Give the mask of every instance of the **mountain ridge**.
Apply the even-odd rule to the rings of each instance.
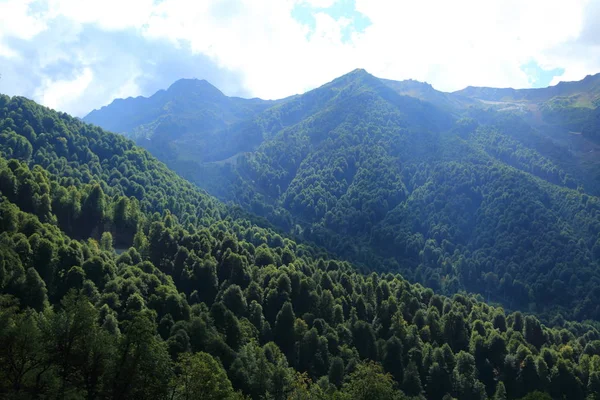
[[[498,96],[490,94],[486,96],[482,96],[477,92],[488,92],[499,91],[503,93],[541,93],[564,88],[568,88],[582,84],[588,84],[592,82],[600,81],[600,73],[588,75],[580,81],[561,81],[554,85],[541,88],[528,88],[516,89],[511,87],[497,88],[482,86],[468,86],[459,90],[448,92],[440,91],[436,89],[429,83],[412,79],[398,80],[400,81],[383,78],[376,78],[387,84],[403,89],[407,92],[410,88],[415,89],[433,91],[440,94],[451,95],[460,95],[467,98],[471,97],[484,97],[491,100]],[[195,82],[202,82],[225,96],[221,91],[205,79],[193,78],[180,78],[174,82],[166,89],[161,89],[149,96],[141,96],[114,99],[112,102],[98,109],[91,110],[85,118],[92,114],[111,106],[115,101],[119,102],[131,100],[148,99],[163,92],[167,92],[173,87],[177,87],[184,83]],[[300,95],[292,95],[281,99],[269,100],[264,100],[258,97],[246,98],[244,97],[226,96],[235,99],[271,102],[277,102]],[[372,76],[364,69],[358,68],[333,80],[330,84],[339,78],[366,74]]]
[[[292,177],[279,204],[318,223],[303,226],[305,236],[332,242],[323,228],[328,226],[345,233],[342,244],[361,254],[365,273],[305,241],[295,241],[240,215],[182,178],[133,141],[19,97],[0,96],[0,392],[11,398],[182,399],[192,396],[229,400],[274,398],[363,399],[593,399],[600,393],[600,275],[594,263],[600,256],[600,242],[592,243],[600,231],[599,198],[533,177],[533,171],[560,177],[552,164],[519,141],[519,124],[480,127],[472,118],[457,118],[422,102],[359,83],[341,86],[324,111],[305,107],[306,116],[298,121],[261,121],[272,129],[251,155],[260,162],[250,165],[274,198],[282,194],[276,187],[279,166]],[[378,251],[400,254],[383,265],[368,246],[376,243]],[[513,156],[521,168],[504,166],[500,159]],[[462,287],[479,289],[480,296],[458,293]],[[491,302],[538,313],[511,312]],[[424,286],[410,283],[397,271],[405,271]],[[435,120],[417,123],[423,109]],[[510,136],[498,130],[499,126],[516,130]],[[451,117],[452,126],[435,123]]]
[[[392,82],[377,78],[359,68],[309,92],[287,99],[220,128],[189,131],[166,128],[150,140],[137,140],[176,172],[220,198],[268,219],[279,228],[320,245],[340,257],[374,270],[400,271],[410,279],[450,294],[460,290],[479,292],[504,303],[508,307],[540,307],[536,311],[552,313],[557,308],[570,315],[596,315],[595,309],[571,307],[577,296],[588,296],[582,292],[570,292],[553,300],[534,285],[552,286],[561,268],[579,265],[596,269],[597,227],[592,222],[598,200],[597,160],[589,162],[575,146],[593,146],[585,137],[570,134],[558,123],[550,131],[532,123],[531,114],[505,106],[487,105],[477,99],[437,91],[430,85],[414,81]],[[504,288],[485,289],[487,273],[507,282]],[[589,209],[567,199],[589,195]],[[548,254],[561,262],[550,268]],[[522,224],[505,224],[516,217]],[[583,216],[576,226],[573,220],[575,215]],[[562,242],[561,231],[570,241]],[[551,116],[560,115],[548,108]],[[503,246],[511,251],[496,250]],[[502,245],[495,244],[498,236]]]
[[[511,87],[497,88],[482,86],[468,86],[463,89],[451,92],[454,94],[462,94],[466,92],[476,92],[479,90],[484,91],[495,91],[511,93],[513,94],[521,92],[523,97],[526,94],[531,94],[538,93],[538,96],[541,97],[540,93],[552,93],[557,92],[560,90],[571,90],[586,85],[593,84],[594,86],[600,82],[600,73],[588,75],[581,80],[571,81],[561,81],[554,85],[550,85],[546,87],[536,88],[526,88],[516,89]],[[558,94],[554,94],[552,97]]]
[[[269,105],[276,104],[276,101],[264,100],[255,98],[247,99],[236,97],[229,97],[225,95],[217,88],[205,80],[195,79],[179,79],[165,90],[160,90],[148,97],[141,96],[114,100],[110,104],[91,112],[83,118],[84,121],[106,126],[112,131],[132,135],[136,133],[134,128],[154,122],[160,113],[168,113],[173,107],[173,102],[181,108],[175,115],[178,118],[186,117],[185,113],[189,108],[186,103],[181,101],[181,96],[192,101],[192,107],[209,107],[212,113],[216,109],[210,106],[214,103],[218,104],[225,112],[227,120],[233,120],[244,117],[255,109],[259,110]],[[104,118],[104,113],[121,106],[123,110],[119,112],[119,122],[114,123]],[[192,119],[192,123],[207,123],[206,118],[201,118],[197,121]],[[144,111],[146,115],[136,117],[136,113]]]

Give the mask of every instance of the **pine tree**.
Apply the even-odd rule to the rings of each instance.
[[[506,400],[507,398],[506,390],[503,382],[499,381],[496,386],[496,389],[493,400]]]

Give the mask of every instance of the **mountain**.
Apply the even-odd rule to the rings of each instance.
[[[546,102],[555,97],[573,97],[582,106],[597,106],[600,99],[600,74],[588,75],[582,81],[564,82],[560,82],[554,86],[543,88],[524,89],[477,87],[470,86],[464,89],[454,92],[453,94],[487,101],[510,102],[516,102],[521,101],[525,102],[542,103]]]
[[[591,138],[595,140],[600,140],[600,107],[597,107],[589,117],[584,127],[583,134],[587,137]]]
[[[185,181],[132,141],[25,99],[0,95],[0,392],[9,398],[182,399],[193,397],[227,399],[296,398],[343,399],[386,398],[521,398],[591,398],[600,392],[597,361],[600,356],[600,333],[595,322],[570,322],[558,313],[544,325],[535,316],[512,313],[462,293],[447,298],[390,273],[362,275],[350,263],[326,257],[321,250],[264,228]],[[450,122],[442,115],[420,123],[399,110],[434,113],[435,109],[417,100],[397,97],[364,74],[356,79],[341,79],[326,90],[340,97],[341,111],[330,96],[316,96],[328,106],[319,119],[300,122],[304,130],[291,125],[290,132],[300,139],[313,132],[315,124],[336,119],[338,139],[352,141],[344,134],[354,129],[353,114],[379,112],[380,122],[390,120],[391,129],[365,124],[352,136],[365,135],[364,152],[387,151],[383,144],[368,146],[369,140],[392,135],[397,125],[431,130],[429,141]],[[357,148],[353,175],[374,173],[384,185],[395,180],[395,159],[368,157],[391,169],[388,176],[373,168],[362,169],[361,149]],[[302,103],[284,107],[289,122],[314,108]],[[558,279],[569,279],[569,285],[585,285],[575,271],[564,269]],[[426,139],[407,128],[401,148]],[[528,223],[523,214],[504,220],[517,229]],[[341,161],[330,171],[334,178],[350,174]],[[440,180],[451,181],[450,171],[463,176],[466,172],[456,163]],[[450,199],[452,190],[468,195],[469,184],[440,193]],[[334,138],[314,137],[317,150]],[[361,187],[374,183],[368,177],[352,178]],[[515,192],[494,195],[499,204]],[[568,192],[572,202],[583,202],[583,196]],[[411,182],[398,181],[410,196]],[[585,270],[589,282],[596,282],[594,271]],[[599,304],[588,297],[582,308]],[[424,257],[431,258],[436,250],[424,249]],[[499,242],[497,252],[511,251]],[[586,207],[593,207],[593,198],[585,198]],[[430,206],[445,208],[435,198]],[[422,190],[423,202],[431,196]]]
[[[226,96],[220,91],[205,80],[189,79],[180,79],[166,90],[162,90],[147,98],[141,97],[115,100],[109,105],[93,111],[85,117],[84,121],[98,125],[115,132],[124,134],[140,143],[162,159],[196,160],[209,161],[220,158],[222,154],[235,153],[246,147],[236,147],[247,142],[244,137],[229,137],[224,142],[222,137],[232,125],[248,119],[279,102],[256,99],[246,99]],[[214,132],[222,132],[218,137]],[[251,147],[252,142],[246,144]]]
[[[509,109],[518,110],[528,115],[530,122],[544,127],[544,129],[561,128],[568,130],[573,134],[581,134],[592,117],[594,110],[600,107],[600,74],[589,75],[580,81],[570,82],[561,82],[554,86],[534,89],[513,89],[509,88],[501,89],[481,87],[468,87],[452,94],[478,100],[484,103],[503,109]]]
[[[484,104],[470,92],[454,94],[437,93],[430,85],[414,82],[392,82],[379,79],[362,70],[356,70],[316,89],[281,102],[216,134],[227,149],[230,137],[243,137],[236,152],[228,152],[215,161],[190,160],[176,155],[162,159],[180,174],[220,198],[266,218],[282,230],[322,247],[368,271],[392,271],[448,295],[464,290],[480,294],[511,309],[531,309],[542,315],[553,315],[558,311],[572,319],[600,318],[600,311],[594,305],[600,300],[595,281],[600,278],[599,163],[584,137],[540,128],[527,115]],[[589,87],[589,83],[566,87]]]
[[[600,150],[600,142],[598,132],[597,116],[600,112],[600,74],[586,76],[582,81],[568,82],[561,82],[554,86],[534,89],[501,89],[477,87],[469,87],[452,94],[470,98],[479,102],[487,107],[506,113],[517,113],[529,125],[559,148],[561,152],[570,155],[560,157],[564,162],[562,167],[568,169],[568,164],[575,168],[568,172],[573,176],[583,177],[582,183],[591,193],[598,194],[598,170],[600,163],[597,155]],[[555,160],[557,156],[549,156]]]
[[[391,88],[399,94],[417,98],[424,101],[431,103],[442,109],[455,113],[461,113],[465,108],[478,105],[479,102],[475,99],[455,93],[447,93],[436,90],[429,84],[414,80],[394,81],[394,80],[380,79],[383,83]]]
[[[166,90],[160,90],[149,98],[141,97],[114,100],[111,104],[88,114],[83,120],[98,125],[105,125],[112,131],[135,136],[139,134],[151,139],[160,129],[160,124],[169,119],[176,120],[182,127],[191,128],[195,125],[199,125],[198,132],[209,130],[221,129],[234,122],[247,118],[276,103],[259,99],[245,99],[225,96],[222,92],[205,80],[191,79],[181,79],[174,83]]]
[[[598,357],[598,330],[591,325],[569,322],[557,315],[550,328],[519,312],[507,315],[502,310],[461,294],[449,299],[407,282],[398,275],[358,274],[348,263],[317,257],[318,251],[236,217],[231,210],[186,182],[130,141],[23,99],[0,96],[0,176],[1,270],[0,389],[12,397],[183,398],[191,392],[221,398],[239,398],[240,392],[249,397],[359,398],[365,387],[371,397],[421,396],[437,400],[448,394],[460,398],[484,399],[497,393],[515,398],[540,390],[554,397],[584,398],[597,392],[597,372],[591,360]],[[352,115],[375,101],[366,112],[385,109],[382,118],[398,117],[397,123],[410,124],[411,118],[402,119],[398,107],[431,113],[436,110],[416,100],[399,98],[377,85],[368,75],[336,82],[327,89],[343,97],[343,111],[361,99],[363,103],[337,117],[352,128]],[[292,125],[295,110],[312,111],[307,102],[281,109]],[[333,108],[320,117],[325,121],[338,111],[331,98],[316,96]],[[440,116],[436,124],[427,122],[425,127],[438,133],[449,122]]]

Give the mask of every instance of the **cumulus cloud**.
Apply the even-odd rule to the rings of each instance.
[[[72,79],[66,80],[53,80],[49,78],[44,78],[41,86],[37,88],[34,97],[39,98],[40,102],[51,108],[58,109],[67,109],[73,102],[77,101],[81,93],[89,86],[93,79],[93,73],[90,67],[86,67],[81,73]]]
[[[9,0],[0,3],[0,57],[9,58],[15,58],[19,56],[18,52],[10,48],[3,42],[6,37],[22,39],[31,39],[41,32],[46,29],[44,22],[35,16],[30,14],[29,10],[31,1],[25,0]]]
[[[317,8],[329,8],[333,6],[333,5],[337,3],[337,0],[305,0],[304,2],[312,7]]]
[[[143,25],[149,19],[153,6],[153,0],[103,0],[99,1],[93,0],[47,0],[48,11],[46,18],[64,17],[82,24],[94,24],[103,29],[108,30],[120,30]]]
[[[441,90],[455,90],[470,85],[527,87],[529,83],[526,73],[521,70],[521,66],[534,58],[542,67],[551,68],[562,67],[569,70],[569,59],[551,59],[548,55],[555,48],[577,37],[581,31],[586,1],[515,0],[495,1],[460,0],[449,2],[427,0],[416,2],[397,2],[395,6],[384,5],[377,1],[357,0],[357,9],[367,15],[374,23],[367,29],[357,44],[371,53],[369,69],[392,78],[412,77],[431,82]],[[386,38],[391,51],[381,56],[377,43],[386,43]],[[373,59],[379,54],[378,61]]]
[[[600,43],[596,21],[600,15],[599,2],[587,0],[459,0],[389,1],[377,0],[131,0],[6,0],[0,4],[0,92],[30,96],[48,105],[79,115],[110,102],[114,98],[149,94],[183,77],[205,78],[228,94],[269,98],[279,98],[311,89],[359,66],[378,76],[393,79],[417,79],[431,83],[438,89],[452,91],[471,85],[527,87],[534,81],[525,65],[535,64],[546,70],[559,69],[565,73],[553,80],[575,80],[600,70]],[[298,7],[308,7],[311,18],[309,22],[294,14]],[[356,27],[355,15],[371,22],[367,27]],[[342,16],[338,10],[352,8]]]
[[[176,47],[169,41],[160,39],[150,40],[144,38],[132,28],[107,32],[95,25],[80,25],[62,17],[50,22],[47,30],[32,41],[10,38],[5,41],[6,45],[17,53],[19,57],[7,58],[0,57],[0,92],[12,95],[24,95],[52,108],[79,116],[84,116],[93,109],[110,103],[113,99],[150,94],[167,87],[179,78],[197,78],[206,79],[231,95],[250,96],[236,73],[219,68],[205,55],[192,52],[187,44]]]

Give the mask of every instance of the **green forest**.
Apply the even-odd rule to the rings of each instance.
[[[287,180],[282,201],[309,221],[324,221],[332,230],[301,232],[292,237],[234,206],[224,205],[180,177],[132,141],[19,97],[0,96],[0,394],[9,399],[586,399],[600,399],[600,284],[597,265],[600,249],[597,198],[569,187],[569,180],[545,158],[520,150],[519,143],[466,121],[456,124],[456,135],[438,141],[437,127],[452,122],[442,118],[428,125],[437,163],[399,168],[388,143],[372,139],[393,134],[397,129],[373,126],[338,127],[313,156],[318,161],[326,155],[340,162],[315,164],[290,178],[269,159],[247,159],[267,191],[279,191]],[[357,232],[357,239],[346,240],[354,252],[364,241],[379,242],[359,254],[357,266],[338,256],[344,232]],[[499,166],[488,154],[529,165],[563,184],[559,187],[512,166]],[[447,142],[463,146],[467,134],[477,145],[463,165],[450,158],[458,147],[442,146]],[[355,179],[333,207],[327,203],[351,173]],[[293,130],[282,132],[295,144],[318,139]],[[556,309],[535,316],[535,301],[554,303]],[[375,251],[406,255],[407,265],[376,255]],[[305,182],[322,180],[321,204]],[[496,220],[506,244],[484,230]],[[461,292],[483,284],[486,289],[478,297]],[[454,192],[462,201],[448,205],[440,198]],[[337,153],[326,143],[338,140],[349,143]],[[509,298],[524,311],[504,311]],[[402,99],[417,112],[429,106]],[[401,273],[410,277],[428,284],[410,283]],[[486,205],[474,212],[473,203]],[[282,153],[275,146],[269,154]]]
[[[462,291],[479,294],[487,301],[501,304],[508,309],[532,311],[547,323],[558,313],[571,320],[600,319],[600,184],[598,168],[594,104],[584,103],[598,94],[599,75],[545,89],[508,90],[469,88],[457,93],[438,92],[429,85],[413,81],[399,82],[379,79],[362,70],[356,70],[314,90],[272,103],[227,97],[204,81],[181,81],[147,99],[124,100],[89,114],[84,120],[126,133],[175,171],[217,197],[265,219],[291,239],[321,247],[339,259],[348,260],[361,272],[401,273],[403,277],[449,297]],[[154,122],[132,127],[130,122],[142,117]],[[493,107],[479,101],[480,97],[501,104]],[[141,129],[152,139],[139,138]],[[144,102],[163,105],[144,108]],[[569,130],[584,131],[579,136]]]
[[[268,220],[284,232],[304,242],[313,243],[366,272],[399,272],[407,279],[449,296],[462,291],[481,294],[485,300],[501,303],[507,308],[533,311],[548,322],[557,312],[572,320],[600,319],[600,214],[598,161],[588,162],[531,126],[525,115],[475,107],[463,109],[456,115],[428,102],[398,94],[384,82],[359,69],[317,89],[274,106],[257,115],[238,135],[255,143],[232,162],[187,163],[183,154],[164,161],[190,180],[214,194]],[[204,143],[210,135],[196,135],[197,140]]]

